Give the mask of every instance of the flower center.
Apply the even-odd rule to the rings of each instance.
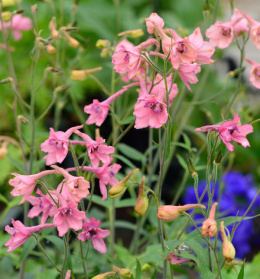
[[[257,68],[256,68],[254,72],[255,74],[256,78],[260,78],[260,67],[259,67]]]
[[[60,150],[60,149],[64,148],[64,143],[60,140],[50,139],[49,142],[50,145],[55,145],[56,149]]]
[[[229,36],[231,33],[231,28],[229,27],[223,27],[221,33],[223,36]]]
[[[71,208],[67,207],[66,207],[62,209],[61,213],[63,216],[68,215],[73,215]]]
[[[102,111],[100,105],[95,104],[93,105],[92,105],[91,109],[92,107],[92,111],[93,110],[98,114],[100,114]]]
[[[96,146],[91,147],[90,151],[91,153],[96,152],[99,150],[99,146],[98,145]]]
[[[163,107],[161,103],[157,102],[147,102],[144,107],[148,107],[152,109],[154,114],[158,114],[158,113],[162,112]]]
[[[182,53],[180,54],[185,53],[187,52],[187,48],[186,48],[185,44],[181,43],[179,43],[177,49],[176,47],[177,52]]]
[[[94,228],[90,230],[89,233],[91,238],[95,238],[97,234],[96,231],[96,229]]]

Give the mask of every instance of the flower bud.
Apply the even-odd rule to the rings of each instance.
[[[220,224],[220,229],[221,237],[223,241],[223,249],[222,251],[224,259],[228,262],[231,262],[235,257],[235,249],[233,245],[226,235],[224,228],[224,222],[223,220]]]
[[[13,82],[13,79],[10,77],[7,78],[0,81],[0,84],[10,83]]]
[[[70,85],[69,84],[65,84],[65,85],[58,86],[54,91],[54,94],[58,94],[56,93],[67,90],[69,87],[70,89]]]
[[[79,43],[78,41],[70,36],[69,36],[67,32],[63,30],[63,33],[68,42],[69,46],[71,46],[71,47],[76,49],[77,48],[78,48],[80,44]]]
[[[16,5],[20,2],[22,1],[20,0],[2,0],[2,3],[3,7],[7,7]]]
[[[105,279],[110,278],[110,275],[114,275],[117,273],[113,272],[105,272],[107,273],[100,274],[93,277],[92,279]]]
[[[71,73],[71,80],[78,81],[82,81],[86,79],[88,75],[98,71],[102,70],[102,67],[98,67],[96,68],[85,70],[73,70]]]
[[[51,54],[55,54],[56,52],[56,48],[54,47],[50,44],[48,44],[47,48],[46,48],[48,53]]]
[[[4,141],[1,146],[0,149],[0,159],[4,159],[5,158],[5,154],[7,154],[8,150],[7,151],[7,146],[8,142],[6,141]]]
[[[149,204],[149,200],[147,196],[144,192],[144,188],[145,176],[143,176],[139,189],[139,193],[135,207],[135,212],[142,216],[144,215],[147,209]]]
[[[130,30],[119,33],[118,36],[124,36],[126,35],[127,37],[134,38],[138,38],[144,35],[143,30],[141,29],[138,29],[134,30]]]
[[[110,198],[115,198],[120,196],[123,195],[126,190],[128,186],[127,183],[129,179],[130,179],[133,174],[139,171],[139,169],[135,169],[131,171],[124,179],[113,186],[112,187],[109,191],[109,194]]]
[[[222,154],[222,149],[220,148],[216,157],[214,161],[215,165],[216,163],[217,165],[221,163],[223,155]]]
[[[147,271],[151,269],[151,265],[147,264],[149,263],[144,263],[146,264],[142,265],[141,270],[143,271]]]
[[[170,221],[177,219],[181,214],[187,210],[197,208],[206,208],[204,205],[200,204],[186,204],[188,205],[180,206],[175,206],[169,205],[159,206],[158,209],[157,217],[160,219]]]
[[[102,58],[106,58],[112,56],[113,52],[112,54],[112,51],[110,47],[108,48],[101,49],[103,50],[101,51],[100,55]]]
[[[217,224],[214,218],[215,214],[216,207],[218,204],[216,201],[212,206],[211,210],[210,211],[209,218],[204,221],[202,227],[202,235],[205,236],[213,237],[217,232]]]
[[[5,11],[7,12],[2,12],[1,16],[3,21],[3,22],[7,22],[11,20],[12,14],[10,11]]]
[[[49,24],[49,28],[51,31],[51,35],[53,39],[57,37],[58,36],[58,32],[56,28],[56,19],[57,18],[53,17]]]
[[[102,49],[110,46],[111,45],[110,41],[106,40],[102,40],[100,39],[96,42],[96,46],[98,49]]]
[[[114,265],[114,269],[116,272],[117,273],[120,275],[120,278],[129,279],[132,277],[132,273],[129,269],[123,268],[119,268],[115,266]]]
[[[24,124],[28,124],[29,122],[29,120],[22,115],[18,115],[17,117],[18,121],[19,121]]]
[[[195,173],[196,173],[196,171],[192,161],[190,155],[186,154],[186,162],[188,170],[192,175]]]

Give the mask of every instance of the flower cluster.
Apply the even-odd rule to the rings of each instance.
[[[191,92],[190,84],[194,84],[198,82],[196,74],[200,72],[202,64],[210,64],[214,62],[211,58],[215,50],[213,46],[208,42],[204,41],[199,27],[189,36],[185,38],[180,37],[174,29],[163,29],[164,25],[164,20],[155,13],[146,18],[147,32],[150,34],[154,34],[156,38],[149,39],[136,46],[124,39],[117,44],[115,51],[112,57],[112,62],[114,66],[114,70],[121,75],[124,82],[128,82],[133,79],[135,82],[125,86],[120,90],[109,97],[109,98],[102,102],[95,99],[92,104],[85,106],[84,111],[90,115],[86,123],[91,124],[95,123],[98,127],[102,124],[106,118],[111,104],[114,100],[126,91],[129,87],[136,86],[140,86],[139,96],[135,105],[133,114],[136,116],[135,127],[137,129],[148,127],[155,128],[159,128],[167,122],[168,116],[168,109],[171,105],[178,92],[177,84],[174,83],[174,79],[177,74],[188,88]],[[162,76],[163,71],[159,69],[152,61],[150,55],[156,56],[164,61],[164,63],[171,62],[172,68]],[[151,81],[149,78],[148,69],[158,69],[159,73]],[[147,49],[152,46],[156,46],[156,50],[148,53]]]
[[[223,180],[224,186],[223,191],[221,195],[221,202],[218,206],[219,211],[222,217],[231,216],[236,216],[239,211],[239,217],[243,215],[254,198],[257,192],[257,189],[254,184],[253,178],[251,174],[244,175],[239,172],[229,172],[224,175]],[[242,222],[237,229],[232,242],[237,251],[235,255],[239,258],[244,258],[244,256],[250,252],[252,247],[251,244],[252,240],[255,244],[259,245],[257,238],[257,233],[252,229],[254,226],[254,221],[250,219]],[[186,192],[183,198],[184,203],[191,203],[196,202],[196,198],[193,185],[186,188]],[[258,198],[253,205],[253,206],[248,215],[255,215],[260,205],[260,199]],[[213,200],[216,201],[220,198],[220,188],[217,182],[214,194]],[[206,185],[204,181],[200,183],[199,182],[198,191],[200,197]],[[202,204],[208,204],[208,197],[205,195],[202,201]],[[232,225],[227,227],[232,231]]]

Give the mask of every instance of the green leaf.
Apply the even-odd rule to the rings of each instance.
[[[64,253],[64,244],[63,240],[59,237],[54,235],[47,235],[43,237],[49,241],[63,253]]]
[[[37,244],[37,243],[34,238],[35,237],[31,237],[29,238],[28,238],[23,247],[23,252],[22,250],[21,256],[19,260],[19,264],[20,264],[24,261],[23,260],[27,258],[27,257],[30,253],[35,247]]]
[[[17,160],[13,158],[9,155],[7,154],[6,156],[13,164],[19,171],[19,172],[23,173],[25,172],[24,165],[20,162]]]
[[[132,123],[135,119],[135,116],[133,115],[129,115],[131,116],[128,116],[125,120],[121,121],[122,126],[123,125]]]
[[[141,279],[141,266],[139,261],[136,257],[136,278],[134,279]]]
[[[120,245],[115,245],[115,252],[116,250],[117,257],[127,268],[134,267],[136,260],[135,256],[134,256],[128,251],[130,250],[125,248]]]
[[[129,146],[123,143],[119,143],[117,146],[120,152],[126,156],[127,157],[134,160],[138,161],[142,161],[143,157],[143,154],[137,150],[132,147]]]
[[[153,275],[151,279],[156,279],[157,272],[156,267],[154,264],[154,271]]]
[[[0,201],[6,204],[7,206],[9,202],[8,201],[1,193],[0,195]]]
[[[188,146],[188,149],[191,149],[191,142],[188,136],[184,133],[182,133],[182,135],[184,139],[185,145]]]
[[[244,279],[244,262],[243,264],[238,275],[237,279]]]
[[[185,160],[180,156],[182,155],[176,154],[176,157],[181,166],[185,169],[183,170],[187,170],[187,166]]]
[[[117,154],[113,154],[113,157],[118,159],[122,161],[124,163],[129,167],[132,169],[138,168],[130,161],[130,160],[121,155]]]
[[[124,268],[124,265],[120,262],[122,261],[116,260],[106,254],[105,255],[109,261],[115,265],[116,266],[120,268]]]

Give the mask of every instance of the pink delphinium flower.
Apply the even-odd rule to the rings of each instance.
[[[39,197],[33,196],[29,196],[27,199],[28,202],[33,206],[28,213],[27,217],[32,218],[37,217],[42,212],[41,224],[44,224],[49,216],[50,210],[51,209],[53,205],[50,201],[40,190],[41,189],[37,189],[36,193],[41,196]]]
[[[229,142],[231,141],[235,141],[242,145],[244,147],[251,146],[246,138],[246,135],[253,132],[253,126],[249,124],[242,125],[241,126],[239,117],[237,113],[234,117],[234,120],[231,120],[227,121],[220,125],[213,125],[205,126],[195,129],[195,133],[200,132],[217,131],[224,144],[225,144],[229,151],[234,151],[234,146]]]
[[[147,18],[145,18],[147,28],[147,32],[150,34],[153,34],[155,31],[155,27],[153,22],[157,23],[156,24],[162,28],[164,27],[164,23],[163,19],[159,16],[158,15],[157,13],[153,13]]]
[[[102,124],[105,120],[108,114],[109,108],[110,108],[110,104],[118,97],[122,94],[130,87],[139,85],[139,83],[133,83],[122,87],[124,88],[115,93],[103,102],[100,102],[96,99],[93,100],[93,103],[84,107],[84,112],[90,115],[87,121],[86,122],[87,125],[94,124],[94,122],[97,126],[101,126]]]
[[[83,219],[86,219],[85,212],[77,210],[77,203],[75,203],[71,201],[72,202],[66,203],[62,203],[61,207],[60,208],[59,207],[57,212],[54,216],[54,223],[56,224],[59,234],[60,238],[62,236],[71,228],[77,231],[82,229],[82,225]]]
[[[83,226],[84,231],[80,233],[79,232],[78,239],[82,241],[91,240],[95,249],[101,253],[106,253],[107,249],[103,239],[109,235],[110,235],[110,231],[108,230],[104,230],[100,228],[98,228],[101,224],[100,220],[97,221],[94,217],[89,218],[91,219],[86,218],[84,221]]]
[[[21,39],[22,35],[21,31],[24,31],[32,29],[32,22],[30,18],[26,17],[25,17],[21,14],[17,14],[12,17],[12,23],[11,21],[7,22],[4,22],[4,29],[5,29],[12,28],[13,34],[15,41],[17,41]],[[2,30],[3,28],[0,22],[0,30]]]
[[[65,277],[65,279],[70,279],[71,277],[71,270],[67,270]]]
[[[229,46],[234,36],[233,31],[233,27],[231,22],[230,21],[222,23],[222,22],[217,21],[214,25],[210,26],[206,31],[206,37],[209,38],[209,42],[214,46],[219,47],[217,48],[223,49]]]
[[[252,65],[250,72],[250,81],[256,88],[260,89],[260,64],[259,64],[256,62],[250,59],[245,58],[243,59]]]
[[[200,72],[201,70],[200,65],[195,63],[191,64],[181,64],[178,70],[179,75],[181,79],[188,88],[191,92],[192,91],[189,85],[189,83],[194,84],[198,82],[198,77],[197,79],[196,74]]]
[[[58,171],[58,172],[64,176],[66,180],[65,180],[63,184],[63,188],[64,190],[68,190],[68,192],[72,200],[77,203],[80,202],[81,199],[87,197],[89,194],[89,190],[88,190],[90,186],[89,182],[84,179],[84,177],[80,176],[81,177],[76,177],[71,175],[65,170],[57,166],[53,165],[52,167]]]
[[[252,17],[245,13],[241,11],[240,10],[240,14],[244,16],[248,21],[250,25],[250,36],[257,49],[260,49],[260,22],[257,21],[252,18]]]
[[[212,206],[210,211],[209,218],[204,221],[202,227],[202,235],[205,236],[213,237],[217,232],[218,231],[217,227],[217,223],[214,218],[215,216],[216,207],[218,204],[216,201]]]
[[[236,7],[234,10],[233,16],[232,14],[231,19],[231,23],[234,24],[234,30],[236,34],[236,36],[240,36],[243,33],[247,33],[249,30],[249,25],[248,21],[241,13]]]
[[[146,94],[138,98],[137,102],[135,105],[134,113],[132,114],[136,116],[135,126],[133,126],[137,129],[144,128],[149,126],[152,128],[159,128],[164,124],[165,124],[168,118],[167,108],[166,104],[162,101],[162,96],[157,97],[157,96]]]
[[[12,238],[8,240],[5,244],[5,246],[8,246],[7,252],[10,252],[22,245],[31,235],[31,234],[43,229],[53,227],[56,225],[54,224],[43,224],[31,227],[26,227],[19,221],[14,221],[12,218],[12,223],[13,227],[8,226],[10,225],[5,226],[5,231],[13,236],[12,237]]]
[[[37,174],[31,175],[21,175],[16,173],[12,173],[12,175],[16,176],[14,178],[9,180],[9,184],[15,188],[11,191],[11,195],[13,196],[17,196],[24,195],[24,196],[21,201],[20,204],[22,203],[30,196],[34,189],[36,184],[36,180],[37,180],[46,175],[55,173],[55,171],[47,170],[45,171],[43,171]]]
[[[50,128],[50,135],[48,139],[44,142],[41,145],[41,150],[46,153],[48,153],[47,155],[42,158],[47,159],[46,164],[46,165],[50,165],[57,162],[62,163],[66,156],[67,156],[69,143],[69,138],[73,132],[83,127],[83,125],[79,126],[73,127],[64,132],[60,131],[55,132],[53,128]]]
[[[115,52],[112,57],[112,64],[114,64],[114,70],[119,73],[121,74],[128,73],[128,77],[131,79],[132,78],[137,74],[140,69],[140,68],[142,61],[144,61],[141,57],[141,51],[143,51],[147,48],[152,45],[156,45],[159,46],[159,42],[157,40],[153,39],[148,39],[148,40],[144,42],[137,46],[133,47],[122,45]]]
[[[99,166],[100,161],[104,163],[106,163],[110,162],[110,154],[114,153],[114,147],[103,144],[105,141],[102,137],[98,138],[97,141],[92,140],[88,135],[78,131],[75,133],[85,140],[85,143],[82,143],[87,146],[89,158],[93,167],[96,168]]]

